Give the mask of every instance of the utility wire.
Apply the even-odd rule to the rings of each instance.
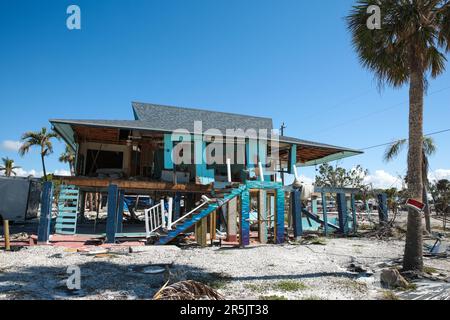
[[[400,139],[398,140],[386,143],[375,145],[368,147],[360,149],[358,150],[363,151],[364,151],[381,147],[391,145],[396,142],[404,140],[407,141],[410,139]],[[450,128],[448,129],[442,130],[434,132],[429,133],[424,135],[425,137],[430,136],[432,136],[448,132],[450,132]]]
[[[408,101],[404,101],[399,103],[398,103],[386,108],[372,112],[368,114],[360,116],[344,122],[335,125],[324,129],[317,132],[317,133],[321,133],[326,132],[339,127],[344,126],[350,123],[358,121],[372,116],[381,113],[383,113],[392,109],[394,109],[400,106],[408,103]],[[429,97],[442,92],[450,89],[450,85],[446,87],[442,88],[427,95],[427,97]]]

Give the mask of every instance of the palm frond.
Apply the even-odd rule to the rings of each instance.
[[[387,84],[395,87],[399,87],[409,82],[410,78],[410,64],[412,55],[417,59],[422,59],[425,72],[429,72],[430,76],[434,78],[441,74],[445,69],[446,58],[444,54],[450,50],[450,0],[411,1],[397,0],[389,1],[367,0],[358,0],[356,4],[347,17],[347,25],[352,37],[352,43],[362,65],[367,69],[373,72],[380,88]],[[381,29],[370,30],[367,26],[367,21],[369,17],[367,10],[370,5],[377,5],[382,8],[381,20]],[[424,73],[423,81],[426,88],[427,80]]]
[[[202,283],[191,280],[176,283],[169,286],[165,286],[154,296],[153,300],[197,300],[201,299],[218,300],[223,300],[223,298],[218,292],[206,285]]]
[[[432,138],[428,136],[423,138],[423,150],[425,155],[430,156],[435,154],[437,150],[437,148],[433,138]]]
[[[32,144],[28,141],[26,142],[25,142],[20,146],[19,151],[18,150],[19,155],[23,157],[26,153],[28,153],[30,149],[33,144]]]
[[[399,155],[399,154],[403,149],[406,144],[407,140],[406,139],[402,139],[394,142],[389,146],[386,149],[383,157],[384,161],[388,162],[391,161]]]

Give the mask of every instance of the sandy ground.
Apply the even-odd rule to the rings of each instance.
[[[450,258],[424,258],[426,269],[441,281],[420,280],[408,291],[392,291],[383,289],[380,283],[380,273],[383,268],[399,267],[404,248],[404,234],[400,230],[394,238],[382,240],[365,236],[346,238],[320,238],[317,244],[296,244],[253,246],[243,249],[224,247],[207,248],[166,246],[133,247],[131,253],[129,247],[115,247],[106,254],[79,252],[61,247],[39,246],[25,247],[15,252],[0,251],[0,299],[151,299],[169,278],[170,283],[191,279],[202,282],[215,288],[227,299],[290,299],[294,300],[309,299],[333,300],[338,299],[358,300],[363,299],[450,299]],[[71,291],[67,289],[68,267],[79,266],[81,273],[81,290]],[[148,274],[148,265],[169,265],[164,273]],[[406,229],[406,214],[401,214],[397,219],[397,226]],[[433,229],[437,232],[442,232],[442,222],[433,218]],[[361,216],[360,233],[368,232],[364,226],[368,221]],[[348,267],[352,264],[363,268],[367,272],[356,272]],[[426,246],[433,245],[434,241],[426,236]],[[450,254],[447,241],[442,247]]]
[[[188,279],[198,280],[214,287],[227,299],[380,299],[387,298],[386,290],[382,289],[379,282],[380,270],[402,256],[404,242],[400,240],[381,241],[375,239],[355,238],[339,239],[326,239],[324,245],[308,245],[288,244],[280,246],[270,245],[242,249],[222,248],[188,248],[182,249],[174,246],[158,247],[136,247],[131,254],[128,248],[114,248],[106,255],[92,255],[55,247],[26,247],[17,252],[0,252],[0,299],[151,299],[155,293],[164,283],[168,276],[167,272],[163,274],[148,274],[143,271],[148,264],[170,264],[170,282]],[[81,290],[73,293],[67,289],[66,280],[69,276],[66,272],[69,266],[78,266],[81,271]],[[446,259],[426,259],[425,264],[448,277],[450,273],[450,260]],[[450,288],[446,282],[438,283],[431,283],[434,298],[442,299],[450,296]],[[361,265],[371,273],[351,273],[348,268],[351,263]],[[393,292],[397,297],[408,299],[426,296],[427,292],[423,292],[417,296],[412,296],[410,292]],[[417,294],[422,287],[429,284],[424,283],[415,290]]]

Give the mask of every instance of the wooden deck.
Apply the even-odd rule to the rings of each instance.
[[[166,182],[154,181],[143,181],[120,179],[115,180],[113,179],[98,178],[82,177],[60,176],[54,176],[54,180],[59,180],[61,183],[76,186],[84,191],[106,191],[109,185],[113,184],[117,185],[119,189],[121,189],[132,192],[140,192],[159,191],[195,193],[209,193],[212,189],[212,185],[184,184],[175,184]]]

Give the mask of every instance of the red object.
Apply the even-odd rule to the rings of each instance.
[[[424,207],[425,209],[425,204],[419,201],[412,199],[408,199],[406,203],[407,206],[418,211],[423,211]]]

